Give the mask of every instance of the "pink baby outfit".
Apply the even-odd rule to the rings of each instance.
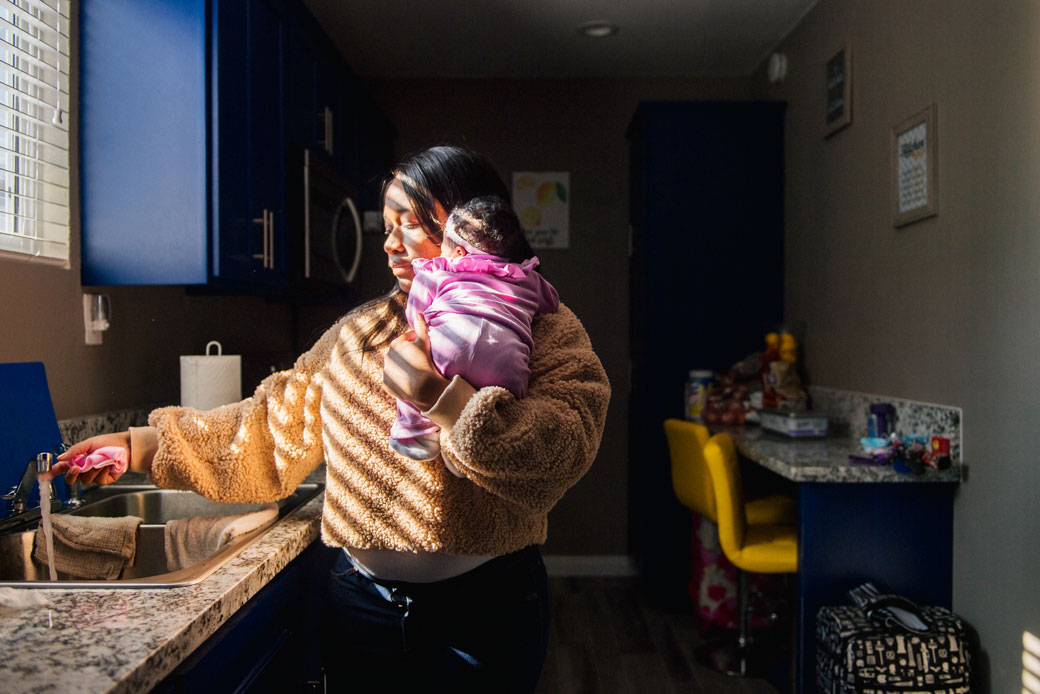
[[[524,396],[530,372],[528,363],[532,344],[531,322],[534,314],[555,312],[559,303],[558,293],[553,286],[534,270],[540,264],[536,256],[517,265],[497,256],[472,254],[457,258],[438,257],[412,260],[415,277],[410,288],[406,310],[407,322],[413,326],[416,313],[422,313],[428,325],[432,359],[438,370],[448,379],[458,375],[477,389],[494,385],[504,387],[517,397]],[[410,403],[398,399],[396,420],[391,429],[391,439],[407,440],[436,433],[440,428]]]

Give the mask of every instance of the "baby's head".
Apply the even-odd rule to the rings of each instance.
[[[469,254],[483,254],[503,257],[514,262],[519,262],[533,255],[516,214],[505,200],[495,195],[475,198],[453,209],[447,221],[440,252],[443,257],[459,257]]]

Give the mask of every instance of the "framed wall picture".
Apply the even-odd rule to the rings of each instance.
[[[825,63],[826,82],[825,137],[828,137],[851,123],[852,113],[852,70],[851,45],[846,40],[841,46]]]
[[[938,157],[937,106],[933,103],[893,127],[891,137],[893,217],[893,226],[901,227],[938,213]]]
[[[512,182],[513,205],[518,215],[530,245],[535,249],[548,248],[569,249],[569,197],[570,189],[569,172],[543,172],[519,171],[513,173]]]

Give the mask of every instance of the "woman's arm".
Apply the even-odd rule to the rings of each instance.
[[[534,345],[530,361],[531,375],[526,396],[518,400],[504,388],[490,387],[475,391],[457,378],[425,414],[442,426],[442,454],[447,464],[479,486],[534,513],[546,513],[573,484],[584,475],[594,459],[601,440],[610,396],[610,384],[585,330],[573,312],[561,305],[556,313],[537,316],[533,325]]]
[[[331,328],[308,352],[298,358],[292,369],[270,375],[259,385],[252,396],[242,401],[204,412],[185,407],[169,407],[154,410],[148,419],[155,436],[150,472],[153,481],[161,487],[192,490],[214,500],[228,502],[267,502],[289,495],[323,459],[320,411],[323,371],[337,345],[344,321]],[[146,443],[151,432],[147,429],[133,433]],[[132,465],[148,455],[132,450]]]

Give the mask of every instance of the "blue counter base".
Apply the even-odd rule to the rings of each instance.
[[[848,590],[867,581],[873,582],[881,592],[902,595],[920,604],[952,607],[952,577],[953,499],[957,484],[803,483],[798,485],[799,507],[799,563],[797,607],[797,692],[815,692],[815,616],[821,606],[849,604]]]

